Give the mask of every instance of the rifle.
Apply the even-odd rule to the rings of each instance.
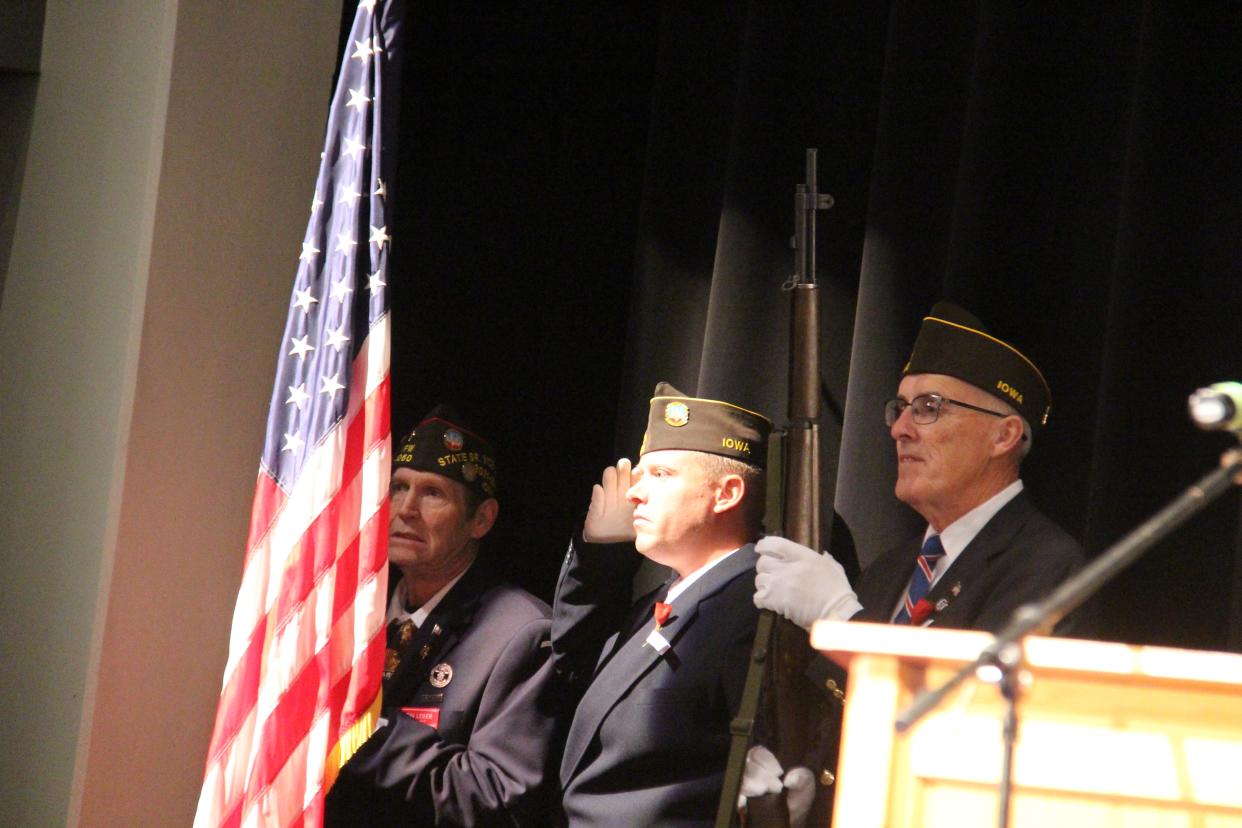
[[[788,404],[789,420],[783,433],[771,441],[769,475],[776,498],[769,497],[769,516],[779,514],[779,527],[769,520],[768,529],[813,549],[821,550],[819,442],[820,395],[818,286],[816,282],[815,212],[831,208],[833,196],[817,192],[817,150],[806,149],[806,181],[795,188],[795,272],[782,287],[791,294],[790,349]],[[762,692],[765,702],[765,723],[772,750],[785,769],[802,762],[815,729],[815,712],[802,685],[808,660],[812,655],[805,631],[766,609],[760,613],[747,677],[737,715],[731,724],[732,741],[716,822],[717,828],[731,828],[737,824],[736,802]],[[787,828],[790,819],[782,794],[773,794],[748,801],[748,825]]]

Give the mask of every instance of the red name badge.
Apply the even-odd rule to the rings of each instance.
[[[418,722],[429,726],[434,729],[438,729],[440,710],[438,707],[406,707],[401,709],[401,712],[409,716]]]

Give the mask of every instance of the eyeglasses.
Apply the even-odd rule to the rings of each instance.
[[[888,427],[892,427],[905,409],[910,407],[913,423],[924,425],[936,422],[944,405],[949,404],[1002,418],[1009,415],[938,395],[931,393],[916,396],[909,402],[900,398],[891,399],[885,403],[885,422]]]

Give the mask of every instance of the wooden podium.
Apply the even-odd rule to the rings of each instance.
[[[1015,760],[1011,824],[1017,828],[1242,828],[1242,655],[1034,637],[1024,643],[1024,677]],[[997,825],[1004,703],[995,685],[969,680],[906,734],[897,734],[892,723],[920,689],[939,686],[962,665],[973,660],[991,638],[984,633],[859,623],[819,622],[812,631],[812,646],[850,669],[833,827],[843,828],[971,828]]]

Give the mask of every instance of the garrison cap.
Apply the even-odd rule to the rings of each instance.
[[[650,403],[648,422],[640,453],[668,449],[699,451],[733,458],[761,468],[766,465],[768,437],[773,424],[761,414],[724,402],[686,396],[667,382],[659,382]]]
[[[910,358],[903,371],[903,375],[929,373],[948,375],[969,383],[1011,405],[1035,427],[1046,424],[1051,405],[1051,391],[1044,377],[1032,361],[1011,345],[987,333],[982,322],[972,314],[946,300],[937,303],[923,320]]]
[[[496,497],[496,468],[495,451],[490,443],[470,430],[452,408],[446,405],[437,405],[423,419],[397,446],[393,460],[393,469],[402,467],[439,474],[461,483],[484,499]]]

